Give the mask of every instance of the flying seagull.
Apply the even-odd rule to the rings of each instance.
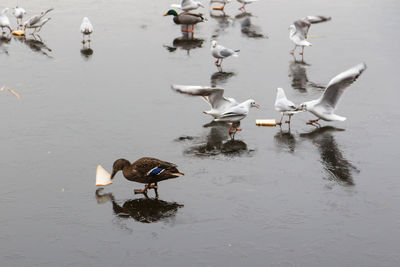
[[[229,130],[230,137],[234,136],[234,134],[242,129],[238,128],[240,121],[246,117],[251,107],[259,108],[259,106],[253,99],[249,99],[241,103],[237,102],[235,99],[228,97],[224,97],[224,89],[220,88],[216,88],[201,86],[176,85],[172,85],[171,88],[177,92],[194,96],[201,96],[211,107],[211,109],[202,113],[204,113],[214,117],[214,121],[221,121],[233,123],[232,124]]]
[[[294,49],[290,51],[293,55],[298,45],[302,47],[302,51],[299,55],[303,55],[305,46],[309,46],[313,45],[307,40],[308,31],[312,23],[313,24],[319,23],[331,20],[331,17],[319,16],[308,16],[294,22],[294,24],[290,25],[289,28],[289,38],[295,45]]]
[[[347,118],[334,114],[336,107],[341,96],[347,87],[349,87],[361,74],[366,68],[366,63],[361,63],[339,74],[332,79],[327,86],[322,96],[318,99],[302,103],[299,109],[311,112],[313,114],[319,118],[306,123],[312,125],[317,124],[319,127],[318,121],[321,119],[327,121],[343,121]]]
[[[38,15],[36,15],[32,17],[28,20],[24,22],[24,30],[26,30],[26,28],[33,28],[35,29],[33,33],[32,34],[36,33],[34,32],[39,32],[44,24],[48,22],[51,18],[43,19],[44,16],[48,13],[54,9],[52,8],[50,8],[49,10],[43,11]]]

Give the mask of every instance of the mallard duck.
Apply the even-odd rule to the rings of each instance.
[[[114,162],[113,167],[113,171],[111,175],[112,180],[118,171],[122,170],[124,176],[127,180],[134,181],[140,183],[146,184],[145,189],[134,189],[135,194],[141,193],[147,196],[147,189],[154,189],[157,197],[158,196],[157,187],[157,183],[161,181],[178,177],[185,175],[179,171],[176,165],[172,163],[149,157],[143,157],[131,164],[128,160],[124,159],[119,159]]]
[[[197,23],[205,21],[204,17],[200,14],[195,14],[187,12],[183,12],[179,14],[174,10],[172,9],[167,12],[164,16],[172,15],[174,23],[180,25],[186,25],[186,29],[181,30],[184,32],[193,32],[194,26]],[[192,26],[190,31],[188,28],[190,24]]]

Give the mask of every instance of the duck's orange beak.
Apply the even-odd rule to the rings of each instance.
[[[162,16],[168,16],[168,13],[166,13]]]

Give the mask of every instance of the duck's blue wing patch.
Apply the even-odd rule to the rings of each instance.
[[[163,171],[164,173],[165,169],[160,167],[156,167],[147,172],[147,176],[156,175],[160,175]]]

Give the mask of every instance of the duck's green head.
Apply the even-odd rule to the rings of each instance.
[[[113,165],[113,170],[111,175],[111,179],[113,179],[117,172],[124,169],[125,167],[129,167],[131,165],[129,161],[125,159],[119,159],[115,161]]]
[[[170,15],[177,16],[178,16],[178,13],[174,10],[173,9],[169,10],[166,14],[163,15],[166,16]]]

